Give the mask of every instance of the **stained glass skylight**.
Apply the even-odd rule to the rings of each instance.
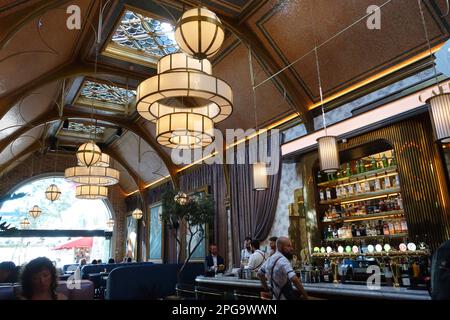
[[[169,23],[145,16],[139,13],[126,10],[123,15],[120,22],[112,36],[110,44],[105,49],[104,54],[118,58],[122,58],[126,60],[133,60],[136,62],[141,62],[155,64],[159,58],[167,54],[177,52],[179,49],[176,43],[174,35],[175,27]]]
[[[115,104],[126,106],[130,101],[134,99],[136,93],[134,90],[130,90],[109,84],[95,82],[87,80],[83,85],[80,94],[80,96],[86,99],[93,99],[101,102],[105,102]]]

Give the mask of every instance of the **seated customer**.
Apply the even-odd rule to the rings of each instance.
[[[218,252],[217,245],[213,244],[211,244],[209,248],[210,254],[211,255],[206,256],[205,259],[206,269],[207,275],[212,275],[216,272],[224,272],[225,267],[224,263],[224,259],[220,256],[218,256]]]
[[[57,279],[56,268],[48,258],[44,257],[40,257],[30,261],[23,269],[21,277],[22,293],[22,298],[28,300],[68,300],[65,295],[56,292],[57,284],[58,286]]]
[[[259,240],[252,240],[251,243],[252,255],[250,256],[248,264],[246,268],[251,270],[258,271],[265,261],[265,253],[258,248],[260,248],[260,244]]]
[[[13,261],[7,261],[0,263],[0,283],[13,283],[17,282],[18,274],[16,266]]]
[[[114,264],[115,262],[116,261],[112,258],[111,257],[108,261],[108,264]]]

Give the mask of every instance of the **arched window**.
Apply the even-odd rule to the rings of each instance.
[[[106,222],[112,217],[107,201],[101,200],[82,200],[75,197],[75,184],[60,177],[46,177],[27,182],[16,188],[11,194],[24,194],[21,198],[7,201],[0,205],[0,216],[4,222],[20,230],[11,234],[0,234],[0,261],[13,261],[18,265],[40,256],[47,256],[61,268],[64,264],[76,263],[84,257],[88,260],[97,259],[107,260],[111,255],[110,240],[111,234]],[[50,184],[56,184],[61,192],[60,198],[53,202],[46,198],[45,191]],[[34,218],[29,215],[29,210],[36,205],[43,211],[39,217]],[[27,230],[21,230],[20,221],[27,217],[31,224]]]

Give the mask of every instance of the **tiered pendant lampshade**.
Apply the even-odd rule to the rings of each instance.
[[[321,170],[326,173],[330,173],[335,172],[339,169],[339,156],[338,145],[337,140],[335,136],[324,136],[317,139],[319,152],[320,166]]]
[[[76,167],[70,167],[65,170],[65,178],[76,183],[84,185],[91,185],[108,186],[116,184],[119,182],[120,174],[118,170],[112,168],[95,166],[87,167],[78,166]]]
[[[39,206],[36,205],[32,207],[33,208],[29,210],[29,215],[34,218],[36,219],[37,218],[41,215],[42,211],[39,207]]]
[[[439,93],[434,92],[426,101],[430,106],[429,111],[433,126],[436,141],[439,141],[443,143],[450,143],[450,92],[444,92],[443,87],[439,87]]]
[[[108,154],[102,152],[100,158],[98,162],[93,165],[93,166],[100,167],[109,167],[110,163],[110,158]],[[78,160],[78,166],[84,166],[82,162]]]
[[[59,199],[61,195],[61,192],[56,184],[52,184],[46,189],[45,194],[46,198],[51,201],[55,201]]]
[[[137,110],[142,117],[156,123],[157,130],[156,135],[159,144],[172,148],[194,148],[206,146],[214,141],[213,129],[214,124],[227,118],[232,113],[232,89],[226,82],[211,75],[212,71],[210,62],[206,60],[199,61],[189,57],[182,53],[176,53],[162,57],[158,63],[158,75],[143,81],[137,88]]]
[[[19,224],[20,224],[20,228],[23,229],[29,229],[31,224],[29,220],[27,219],[29,218],[23,218],[25,219],[21,220]]]
[[[257,191],[262,191],[267,189],[268,187],[268,181],[267,168],[266,163],[262,162],[258,162],[253,164],[253,189]]]
[[[142,210],[141,210],[137,208],[138,209],[135,209],[132,213],[132,217],[137,220],[139,220],[143,217],[143,213]]]
[[[212,57],[212,56],[218,52],[224,40],[224,29],[220,20],[216,15],[216,14],[205,8],[198,7],[184,12],[177,24],[175,32],[175,39],[181,50],[188,55],[200,60]]]
[[[91,141],[81,145],[78,149],[76,154],[78,159],[82,164],[83,165],[88,167],[96,164],[100,159],[101,155],[101,151],[99,147],[92,141]]]
[[[94,185],[80,185],[76,187],[76,198],[81,199],[90,199],[88,200],[97,199],[106,199],[108,196],[108,188],[104,186]]]

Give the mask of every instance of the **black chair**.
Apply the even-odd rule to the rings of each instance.
[[[225,299],[225,294],[223,291],[216,289],[205,287],[199,286],[195,286],[195,292],[197,301],[198,300],[221,300]]]

